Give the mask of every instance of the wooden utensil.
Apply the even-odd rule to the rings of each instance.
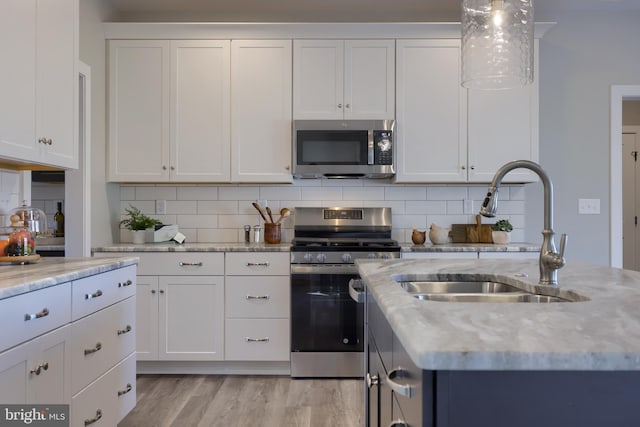
[[[288,208],[282,208],[280,211],[280,216],[277,221],[276,224],[282,223],[281,222],[282,220],[289,216],[290,216],[291,212]]]
[[[262,218],[265,222],[269,222],[264,211],[262,209],[260,205],[256,202],[252,202],[252,206],[258,211]]]
[[[272,211],[268,205],[266,208],[266,210],[268,215],[271,223],[274,223],[274,220],[272,215]]]
[[[453,243],[466,243],[467,240],[466,235],[466,229],[468,225],[466,224],[452,224],[451,229],[452,244]]]

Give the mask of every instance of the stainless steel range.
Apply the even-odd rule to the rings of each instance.
[[[354,261],[358,259],[391,259],[400,257],[400,246],[391,237],[391,208],[313,208],[304,207],[295,209],[294,237],[291,252],[291,377],[362,377],[364,372],[364,305],[353,299],[353,284],[359,278]],[[350,281],[352,288],[350,296]]]

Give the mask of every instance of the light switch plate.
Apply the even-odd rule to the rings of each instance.
[[[578,199],[578,214],[600,214],[600,199]]]

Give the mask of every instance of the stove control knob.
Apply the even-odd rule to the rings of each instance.
[[[326,255],[322,253],[321,253],[317,255],[317,261],[320,263],[324,263],[326,260]]]
[[[369,253],[367,256],[368,259],[376,259],[377,257],[378,256],[374,253]]]
[[[344,253],[341,258],[344,263],[348,263],[352,262],[352,255],[348,253]]]
[[[313,261],[313,255],[310,253],[306,253],[303,257],[304,261],[309,263]]]
[[[390,254],[386,253],[382,253],[381,256],[382,259],[390,259]]]

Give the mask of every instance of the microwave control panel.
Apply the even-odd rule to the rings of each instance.
[[[374,164],[379,165],[393,165],[392,131],[374,131]]]

